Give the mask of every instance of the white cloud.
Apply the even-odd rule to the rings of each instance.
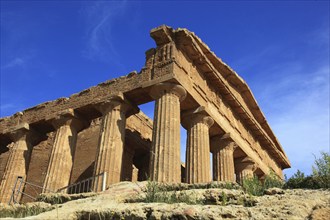
[[[15,58],[0,68],[4,69],[16,67],[21,67],[25,65],[26,61],[25,59],[20,57],[17,57]]]
[[[117,1],[113,2],[105,1],[97,1],[92,4],[88,4],[84,7],[82,12],[86,20],[87,27],[86,30],[86,47],[83,52],[83,55],[90,59],[100,60],[105,62],[109,62],[109,60],[117,60],[119,56],[115,48],[112,35],[113,35],[113,20],[124,12],[126,8],[126,1]]]
[[[11,55],[7,54],[1,54],[5,57],[9,57],[8,58],[6,63],[4,60],[3,65],[1,65],[2,74],[8,73],[8,71],[13,70],[19,70],[18,74],[22,75],[24,71],[30,68],[31,67],[31,63],[35,63],[36,51],[37,50],[32,50],[30,49],[23,52],[21,52],[21,49],[15,49],[14,46],[9,47],[13,50]]]
[[[326,63],[313,72],[304,72],[305,68],[305,64],[299,64],[295,63],[291,65],[285,64],[286,68],[282,68],[282,78],[277,79],[277,81],[267,84],[264,80],[262,85],[258,88],[259,102],[263,109],[269,122],[275,133],[285,150],[291,162],[292,169],[285,171],[289,176],[298,169],[308,174],[311,172],[311,167],[314,161],[314,153],[317,157],[321,151],[329,152],[329,72],[329,64]]]

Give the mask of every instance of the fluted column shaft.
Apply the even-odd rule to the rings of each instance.
[[[255,166],[256,168],[255,163],[252,159],[248,157],[243,157],[245,158],[240,158],[236,160],[235,161],[235,170],[237,178],[237,182],[242,183],[244,179],[248,178],[252,178],[254,176]]]
[[[181,182],[180,151],[180,101],[184,99],[186,95],[186,92],[182,86],[168,83],[162,83],[153,87],[150,94],[155,100],[156,98],[155,105],[153,129],[152,146],[150,160],[150,177],[151,181],[176,183]]]
[[[77,134],[78,127],[80,128],[80,121],[72,116],[60,116],[53,121],[53,125],[56,129],[56,133],[51,155],[44,183],[44,192],[49,192],[49,190],[55,192],[60,189],[69,185],[73,162],[74,151],[76,146]]]
[[[233,154],[236,147],[235,143],[232,140],[220,137],[221,136],[217,136],[212,138],[213,158],[213,179],[216,181],[235,182],[235,173],[234,158]]]
[[[31,151],[32,145],[30,141],[29,124],[24,124],[11,134],[13,141],[8,147],[10,148],[10,154],[7,162],[5,171],[1,182],[0,189],[0,203],[8,203],[13,192],[13,190],[18,190],[18,185],[15,189],[13,188],[18,176],[21,177],[23,181],[25,181],[29,162],[30,162]],[[18,193],[16,197],[16,201],[20,201],[22,193]],[[20,189],[23,190],[25,184],[23,184]]]
[[[189,123],[185,122],[187,129],[187,138],[186,161],[186,183],[203,183],[210,182],[211,178],[210,159],[210,152],[209,129],[214,122],[212,118],[204,114],[200,114],[191,114],[184,118],[189,118]]]
[[[126,115],[127,110],[129,109],[129,105],[120,100],[111,100],[108,102],[102,104],[99,108],[103,115],[101,127],[98,147],[98,151],[95,164],[94,176],[105,172],[107,173],[106,184],[106,188],[111,184],[115,183],[120,182],[122,170],[122,162],[125,139]],[[94,182],[94,191],[101,191],[101,179]]]

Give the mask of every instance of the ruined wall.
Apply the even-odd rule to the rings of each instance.
[[[126,139],[124,149],[123,156],[122,172],[121,181],[132,181],[133,173],[133,160],[135,152],[135,150],[129,145],[127,140]],[[127,137],[125,138],[128,139]]]
[[[1,180],[5,171],[6,166],[10,153],[10,152],[8,149],[7,151],[0,154],[0,180]]]
[[[209,137],[229,135],[232,140],[240,149],[240,153],[232,156],[236,158],[246,156],[250,156],[258,166],[261,175],[268,172],[270,167],[281,177],[282,169],[290,167],[289,161],[279,143],[269,127],[245,82],[231,69],[212,53],[202,41],[191,32],[181,29],[176,30],[166,27],[161,27],[151,32],[151,36],[156,40],[157,48],[146,51],[146,64],[139,74],[134,71],[126,76],[107,81],[66,98],[62,98],[27,109],[12,116],[0,119],[0,138],[6,138],[11,140],[10,133],[17,125],[24,124],[42,135],[55,130],[53,122],[64,112],[70,112],[81,121],[91,121],[90,126],[79,132],[73,154],[73,167],[71,171],[71,157],[66,160],[70,162],[65,179],[68,180],[71,172],[70,180],[71,184],[85,179],[93,175],[95,161],[100,133],[100,117],[103,113],[100,109],[101,105],[118,99],[130,104],[133,108],[129,114],[137,113],[137,105],[154,100],[150,94],[151,88],[162,82],[179,85],[187,92],[187,97],[179,106],[181,112],[198,108],[203,108],[204,113],[212,118],[215,122],[213,126],[209,128]],[[149,175],[150,150],[152,135],[152,121],[142,113],[127,117],[125,136],[125,145],[122,141],[119,145],[124,147],[121,180],[146,180]],[[45,158],[49,158],[52,143],[48,140],[40,143],[33,148],[30,167],[27,173],[27,181],[36,181],[42,186],[48,164]],[[2,150],[0,156],[0,177],[3,177],[8,157],[9,151]],[[53,167],[57,167],[62,164],[62,160],[57,160]],[[67,140],[68,134],[62,134],[63,140]],[[122,128],[120,133],[121,137],[124,133]],[[115,170],[118,178],[119,169]],[[118,164],[118,159],[113,164]],[[27,186],[26,191],[31,191]],[[179,114],[177,120],[181,120]]]
[[[146,155],[141,155],[140,157],[136,157],[133,159],[133,163],[136,167],[138,170],[138,181],[143,181],[148,180],[150,176],[149,165],[150,159],[150,155],[148,154]]]
[[[100,129],[100,124],[101,122],[100,117],[92,121],[89,127],[85,129],[78,133],[76,148],[75,150],[73,166],[71,175],[70,184],[72,184],[83,180],[93,176],[95,158],[96,158],[97,149]]]
[[[132,180],[133,164],[133,159],[135,152],[142,154],[149,154],[150,147],[147,142],[151,142],[151,137],[152,121],[146,116],[141,112],[127,118],[125,138],[125,142],[123,160],[124,161],[122,169],[122,180]],[[70,180],[70,184],[72,184],[86,179],[93,176],[94,164],[96,157],[100,128],[101,118],[95,118],[91,123],[89,127],[85,129],[78,133],[77,142],[74,157],[73,167]]]
[[[42,141],[38,144],[32,148],[32,151],[30,163],[28,166],[27,176],[26,181],[33,184],[40,186],[43,186],[44,181],[46,174],[48,166],[54,140],[55,134],[56,133],[52,132],[47,134],[48,137],[47,140]],[[25,193],[34,197],[35,197],[43,191],[39,188],[28,184],[26,184],[24,189],[24,193]],[[22,202],[30,202],[33,200],[27,196],[23,195],[22,198]]]

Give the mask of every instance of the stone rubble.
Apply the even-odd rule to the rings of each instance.
[[[204,194],[206,199],[212,204],[202,205],[189,205],[185,203],[176,203],[172,204],[158,203],[125,203],[124,201],[139,194],[143,194],[143,188],[148,183],[133,183],[124,182],[115,185],[108,189],[105,193],[83,199],[68,202],[64,204],[58,205],[52,210],[35,216],[26,217],[25,219],[66,219],[70,220],[81,219],[197,219],[251,219],[255,220],[274,219],[299,219],[326,220],[330,213],[330,190],[305,190],[301,189],[287,190],[283,190],[281,194],[267,195],[253,198],[256,202],[250,207],[235,203],[222,204],[220,196],[224,193],[227,195],[227,201],[237,201],[240,196],[248,196],[242,190],[236,189],[193,189],[187,190],[200,195]]]

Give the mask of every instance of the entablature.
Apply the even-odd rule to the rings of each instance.
[[[214,103],[215,96],[220,97],[220,101],[223,102],[226,108],[230,108],[240,117],[235,117],[234,115],[226,114],[227,118],[231,121],[240,133],[251,133],[251,135],[243,135],[246,140],[251,144],[251,147],[260,147],[261,144],[281,165],[284,169],[291,166],[280,144],[270,128],[251,91],[245,82],[227,65],[220,60],[197,36],[185,29],[179,29],[175,30],[166,26],[161,26],[151,31],[151,35],[157,43],[157,50],[171,44],[171,61],[178,65],[188,75],[196,90],[208,103]],[[191,76],[194,69],[198,71],[198,75]],[[252,134],[256,141],[249,140]],[[172,46],[174,41],[175,47]]]

